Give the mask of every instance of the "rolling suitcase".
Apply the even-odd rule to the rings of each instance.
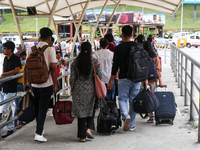
[[[165,85],[165,91],[159,92],[161,91],[157,92],[157,90],[154,94],[158,97],[159,101],[160,104],[158,108],[155,112],[155,117],[156,125],[165,123],[173,125],[173,121],[175,117],[176,113],[176,107],[174,94],[171,92],[166,91],[167,85]]]

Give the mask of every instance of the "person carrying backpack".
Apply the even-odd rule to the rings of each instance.
[[[111,76],[107,85],[107,89],[111,90],[113,86],[113,81],[115,77],[119,67],[120,71],[119,72],[118,91],[118,97],[120,109],[122,115],[122,119],[124,122],[123,130],[125,131],[134,130],[135,128],[135,118],[136,114],[133,109],[133,99],[137,96],[140,91],[141,83],[139,82],[133,82],[132,80],[128,79],[128,73],[129,63],[128,65],[129,54],[131,50],[131,46],[133,47],[137,47],[137,43],[131,41],[132,33],[132,27],[128,25],[127,25],[122,28],[122,36],[123,42],[116,47],[114,51],[114,54],[112,70]],[[129,98],[129,109],[128,111],[128,106],[127,102]],[[145,84],[149,84],[147,82],[149,81],[145,80]]]
[[[30,89],[30,88],[27,84],[27,78],[29,83],[31,83],[32,90],[34,94],[35,99],[36,121],[36,129],[35,136],[34,140],[42,142],[46,142],[48,140],[47,139],[43,137],[44,131],[43,129],[47,111],[50,99],[52,94],[57,92],[58,91],[57,84],[57,73],[56,64],[57,62],[56,57],[55,48],[48,45],[50,43],[53,32],[49,29],[49,28],[45,27],[41,29],[40,30],[40,34],[39,41],[38,45],[34,46],[30,49],[29,49],[27,53],[27,58],[24,73],[24,91],[26,91]],[[37,62],[40,61],[41,59],[41,62]]]
[[[151,60],[153,63],[154,65],[155,63],[155,68],[151,68],[150,66],[150,69],[156,69],[157,75],[158,75],[157,78],[152,79],[148,79],[148,84],[150,87],[151,92],[153,92],[154,93],[156,88],[157,82],[158,81],[159,81],[159,85],[160,87],[164,87],[163,82],[162,84],[161,73],[161,69],[158,54],[157,56],[153,49],[150,41],[145,41],[143,46],[144,50],[146,50],[149,54],[149,56]],[[154,112],[152,112],[148,114],[149,118],[147,121],[148,123],[152,123],[154,122],[153,113]]]

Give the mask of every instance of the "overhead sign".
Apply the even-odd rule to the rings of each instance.
[[[147,14],[143,14],[143,24],[165,24],[165,14],[161,13],[151,13]]]
[[[200,4],[200,0],[184,0],[183,4]]]

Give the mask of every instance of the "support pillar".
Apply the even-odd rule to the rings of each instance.
[[[157,26],[155,26],[155,35],[157,38]]]
[[[196,4],[194,4],[194,21],[198,20],[197,19],[197,13],[196,8]]]

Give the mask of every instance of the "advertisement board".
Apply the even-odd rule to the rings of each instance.
[[[184,0],[183,4],[200,4],[200,0]]]
[[[165,24],[165,14],[159,13],[149,13],[147,14],[143,14],[143,24]]]
[[[124,11],[120,18],[119,22],[120,24],[131,23],[137,23],[141,24],[142,22],[142,16],[143,18],[142,12],[130,11],[126,11],[125,13]],[[115,22],[116,22],[120,14],[120,12],[117,12],[116,14],[116,18]]]

